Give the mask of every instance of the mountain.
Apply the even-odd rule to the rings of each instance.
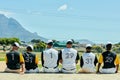
[[[43,41],[47,41],[47,39],[38,35],[36,32],[34,33],[29,32],[29,31],[22,27],[22,26],[19,22],[12,18],[9,18],[7,17],[2,14],[0,14],[0,37],[16,37],[23,41],[31,41],[33,39],[39,39]]]
[[[89,40],[85,39],[79,39],[81,40],[76,40],[76,42],[79,42],[81,44],[93,44],[91,45],[95,44],[95,43]]]

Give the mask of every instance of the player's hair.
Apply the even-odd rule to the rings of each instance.
[[[28,51],[32,51],[32,48],[28,46],[27,49]]]
[[[53,42],[51,42],[49,43],[47,44],[51,46],[53,45]]]
[[[112,44],[107,44],[106,46],[106,50],[111,50],[112,46]]]

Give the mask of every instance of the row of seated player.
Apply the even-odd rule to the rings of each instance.
[[[107,43],[106,46],[106,51],[102,53],[99,57],[99,61],[97,58],[91,51],[92,49],[92,45],[88,44],[86,46],[86,52],[79,56],[78,52],[73,47],[72,49],[72,44],[73,44],[72,40],[68,40],[66,44],[66,48],[63,49],[59,51],[59,52],[52,47],[53,46],[53,42],[52,40],[48,40],[47,44],[47,48],[41,53],[41,60],[42,68],[40,71],[38,67],[39,61],[39,59],[37,55],[32,52],[33,51],[33,47],[32,45],[28,45],[26,49],[26,52],[22,53],[18,53],[19,45],[16,41],[12,46],[12,50],[6,54],[6,61],[7,69],[6,67],[5,72],[10,72],[25,73],[23,72],[30,73],[47,72],[55,72],[72,73],[76,73],[76,65],[78,62],[79,59],[80,61],[80,66],[81,68],[79,72],[86,72],[95,73],[93,72],[102,73],[116,73],[118,72],[119,64],[119,59],[117,55],[111,51],[112,47],[112,45],[111,43]],[[61,62],[62,66],[62,67],[60,71],[58,67]],[[98,62],[97,71],[96,69],[96,65]],[[103,64],[103,66],[101,69],[101,64]]]

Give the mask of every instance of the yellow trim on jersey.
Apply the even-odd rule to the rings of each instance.
[[[24,59],[22,53],[20,53],[20,63],[24,63]]]
[[[116,58],[114,63],[117,65],[120,63],[118,55],[116,55]]]
[[[103,62],[103,58],[102,54],[100,54],[99,61],[98,62],[102,64]]]
[[[8,63],[7,54],[5,57],[5,62]]]
[[[38,66],[39,61],[38,56],[37,54],[35,58],[35,62]]]

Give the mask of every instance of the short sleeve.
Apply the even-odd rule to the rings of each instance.
[[[98,60],[99,63],[103,63],[103,58],[102,53],[99,58],[99,62]]]
[[[39,59],[37,54],[35,57],[35,63],[38,64],[39,63]]]
[[[22,53],[20,53],[20,62],[21,64],[24,63],[24,59]]]
[[[7,54],[5,57],[5,62],[8,63]]]
[[[120,63],[118,55],[116,55],[115,62],[116,66],[117,65]]]
[[[79,58],[79,54],[77,53],[76,61],[77,60],[81,59]]]

